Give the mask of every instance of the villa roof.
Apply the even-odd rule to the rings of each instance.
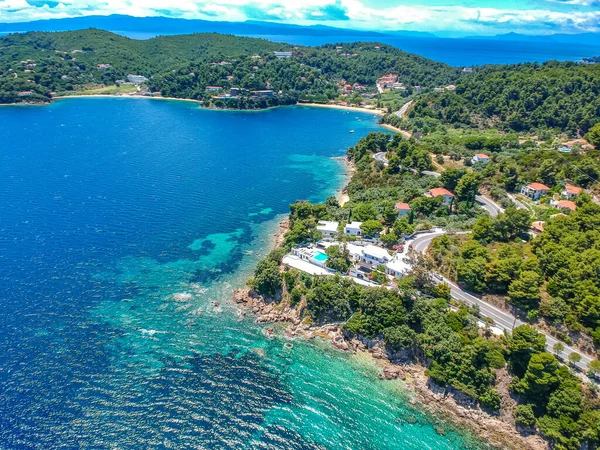
[[[444,188],[434,188],[429,190],[429,195],[432,197],[444,196],[448,196],[455,197],[453,193],[448,190]]]
[[[541,183],[535,182],[528,184],[528,187],[532,189],[538,191],[542,191],[542,190],[546,191],[551,189],[547,186]]]
[[[577,195],[581,193],[582,192],[582,188],[572,185],[567,184],[565,187],[565,189],[567,193],[573,195]]]
[[[399,202],[395,204],[395,209],[397,210],[406,211],[406,210],[410,211],[411,209],[410,205],[407,203]]]
[[[480,159],[490,159],[490,156],[489,156],[485,154],[479,153],[480,154],[476,154],[475,156]]]
[[[544,226],[545,222],[543,221],[536,221],[531,224],[531,228],[537,231],[542,232],[544,231]]]
[[[346,227],[353,228],[360,228],[362,226],[362,222],[358,222],[354,221],[346,225]]]
[[[334,221],[319,221],[317,227],[315,228],[319,231],[336,232],[338,228],[339,223]]]
[[[555,205],[557,209],[567,208],[571,210],[575,211],[577,208],[576,204],[572,201],[568,200],[561,200],[557,202],[556,201]]]
[[[364,248],[363,253],[366,254],[373,256],[379,259],[386,259],[390,260],[391,258],[387,250],[380,247],[378,247],[374,245],[368,245]]]

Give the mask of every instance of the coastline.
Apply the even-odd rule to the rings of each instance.
[[[371,109],[352,106],[347,106],[332,104],[306,103],[298,102],[294,105],[280,105],[257,109],[240,109],[218,108],[205,108],[203,109],[218,111],[260,111],[277,108],[292,106],[301,106],[334,109],[364,113],[372,113],[377,116],[382,116],[386,114],[386,111],[377,108]],[[200,100],[185,98],[154,96],[148,96],[121,94],[76,94],[74,95],[65,95],[55,96],[50,100],[59,100],[75,98],[123,98],[144,99],[174,101],[183,101],[201,104],[204,103]],[[38,106],[50,105],[53,101],[41,103],[12,103],[0,104],[0,106],[17,106],[21,105]],[[381,126],[410,136],[408,133],[385,124],[378,124]]]
[[[372,113],[379,116],[383,116],[385,113],[383,110],[375,108],[371,109],[351,106],[346,106],[334,104],[305,103],[299,102],[295,106],[304,106],[322,108],[337,109],[342,110],[359,112],[364,113]]]
[[[347,336],[339,325],[313,326],[302,319],[301,315],[305,306],[303,302],[293,307],[285,300],[278,303],[266,300],[247,287],[232,290],[232,300],[239,308],[252,311],[256,323],[265,325],[264,334],[269,337],[275,336],[275,327],[268,324],[286,324],[282,334],[288,339],[308,339],[321,338],[327,340],[336,349],[354,356],[368,358],[380,368],[379,378],[385,380],[400,379],[408,394],[412,396],[411,404],[416,405],[436,420],[449,423],[457,428],[466,430],[481,439],[494,448],[521,450],[545,450],[549,448],[548,443],[537,434],[527,435],[520,434],[515,427],[512,412],[515,405],[513,401],[503,404],[499,415],[493,415],[474,405],[472,400],[461,393],[435,385],[426,374],[426,367],[418,363],[395,363],[382,342]],[[356,169],[353,163],[345,157],[334,157],[347,168],[345,187],[336,196],[341,205],[350,200],[347,192],[348,182]],[[289,220],[284,220],[279,223],[279,229],[273,236],[273,249],[281,246],[285,234],[289,229]],[[395,131],[405,133],[395,127],[379,124]],[[500,370],[497,375],[502,379],[506,370]]]
[[[336,192],[336,197],[341,207],[345,205],[350,199],[348,193],[348,184],[350,180],[356,171],[356,167],[354,163],[346,156],[332,158],[340,162],[346,170],[343,176],[345,180],[340,188]]]
[[[411,133],[388,124],[380,123],[379,126],[380,126],[391,131],[401,134],[404,138],[409,139],[412,137]]]
[[[264,334],[269,337],[275,336],[275,328],[269,324],[286,324],[283,334],[287,339],[326,339],[336,350],[358,357],[367,357],[382,370],[377,377],[382,380],[401,380],[406,390],[413,398],[410,402],[429,414],[436,420],[445,421],[457,428],[464,429],[483,440],[493,448],[517,450],[548,450],[548,443],[536,434],[526,436],[519,433],[509,419],[506,411],[500,413],[507,421],[490,414],[478,407],[473,407],[471,401],[459,392],[449,391],[431,382],[426,374],[426,368],[418,363],[400,364],[392,362],[382,343],[376,340],[362,340],[356,337],[349,340],[338,325],[312,326],[301,319],[302,303],[293,308],[284,301],[278,303],[266,301],[248,287],[233,290],[232,299],[240,308],[250,310],[255,316],[256,323],[265,325]],[[286,229],[280,225],[280,231]],[[510,407],[514,405],[502,405]]]

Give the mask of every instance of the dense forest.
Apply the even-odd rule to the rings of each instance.
[[[411,126],[438,128],[448,125],[460,128],[499,128],[507,131],[526,132],[538,132],[546,130],[557,130],[573,135],[584,135],[600,118],[600,64],[582,64],[552,61],[543,64],[531,63],[502,66],[486,66],[479,68],[470,76],[459,79],[453,91],[436,92],[420,97],[409,114]]]
[[[493,162],[488,169],[475,166],[470,170],[448,168],[438,178],[420,175],[419,171],[431,168],[430,154],[438,144],[437,140],[418,142],[382,133],[371,133],[346,152],[357,168],[347,188],[351,200],[341,207],[333,196],[322,204],[298,203],[291,205],[290,230],[285,236],[284,244],[259,263],[249,284],[258,294],[297,310],[303,319],[317,325],[343,322],[345,336],[384,342],[388,358],[396,362],[414,362],[424,366],[431,381],[451,393],[456,392],[469,396],[488,412],[511,416],[521,434],[539,433],[557,449],[596,448],[600,442],[600,401],[593,387],[585,384],[552,354],[546,351],[545,337],[530,325],[519,326],[510,333],[498,336],[482,325],[477,310],[452,302],[448,285],[434,283],[430,273],[453,263],[463,282],[476,289],[491,287],[499,292],[506,292],[517,306],[543,314],[551,310],[558,321],[566,321],[581,330],[598,327],[598,254],[600,208],[584,195],[578,201],[580,207],[573,215],[557,217],[548,227],[548,234],[525,243],[518,237],[529,228],[531,219],[528,212],[512,208],[492,219],[471,203],[470,192],[476,192],[481,183],[492,183],[498,166]],[[379,234],[383,245],[394,245],[401,236],[438,220],[446,221],[459,217],[457,224],[474,221],[473,234],[443,236],[432,244],[433,259],[413,255],[409,272],[390,287],[364,287],[340,276],[315,277],[281,266],[281,258],[293,246],[320,239],[316,226],[319,220],[363,221],[363,226]],[[498,141],[491,136],[453,136],[454,142],[488,144],[501,154],[511,155],[532,150],[509,137]],[[450,208],[422,195],[425,189],[443,185],[458,193],[457,204]],[[349,267],[348,254],[342,243],[327,250],[329,267],[343,273]],[[398,200],[409,202],[414,212],[399,220],[392,203]],[[373,158],[373,154],[385,150],[390,163],[386,166]],[[339,235],[341,243],[353,238]],[[597,363],[590,370],[600,371]]]
[[[338,97],[344,83],[366,85],[374,90],[377,78],[389,72],[399,74],[399,81],[409,87],[416,85],[429,89],[452,82],[461,76],[460,71],[443,64],[403,52],[393,47],[371,43],[356,43],[316,47],[293,47],[287,44],[275,43],[260,39],[214,34],[163,36],[147,40],[134,40],[105,31],[91,29],[71,32],[15,34],[0,38],[0,102],[32,101],[17,95],[22,89],[35,87],[36,93],[49,98],[48,92],[68,92],[95,85],[112,85],[132,74],[146,76],[149,90],[162,92],[166,96],[209,100],[215,93],[206,93],[206,86],[220,86],[224,93],[235,87],[244,90],[272,89],[283,98],[284,103],[296,102],[301,97],[323,101]],[[274,51],[292,51],[293,57],[279,59],[274,56]],[[227,106],[244,107],[236,104]]]

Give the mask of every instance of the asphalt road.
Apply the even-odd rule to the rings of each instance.
[[[374,154],[373,153],[373,158],[378,161],[382,161],[386,167],[388,165],[388,161],[386,157],[386,152],[379,152]]]
[[[493,218],[499,214],[504,212],[504,209],[486,197],[482,195],[477,195],[475,198],[477,203],[479,203]]]
[[[443,277],[439,278],[436,276],[433,280],[439,283],[446,282],[450,287],[451,293],[451,297],[471,305],[477,305],[482,317],[490,318],[494,321],[494,325],[510,332],[516,327],[525,324],[513,315],[485,302],[478,297],[462,290],[460,287]],[[581,356],[581,361],[575,364],[580,371],[584,373],[587,372],[587,365],[593,359],[578,350],[572,348],[563,343],[565,349],[557,355],[564,361],[568,361],[568,355],[574,352]],[[434,238],[445,233],[442,229],[433,233],[419,236],[411,242],[412,249],[423,254]],[[544,333],[546,340],[546,348],[549,353],[556,354],[552,347],[559,341],[551,335]],[[582,374],[580,374],[582,379],[589,380]]]
[[[400,109],[400,110],[395,113],[396,116],[400,118],[402,118],[404,114],[405,114],[412,104],[413,102],[413,100],[411,100],[403,105]]]

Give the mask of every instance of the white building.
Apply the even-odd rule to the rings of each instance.
[[[135,84],[139,84],[147,81],[147,78],[141,75],[135,75],[129,74],[127,77],[127,81],[128,81]]]
[[[386,273],[391,276],[396,278],[400,278],[404,276],[406,272],[410,269],[410,265],[407,262],[406,257],[401,254],[396,254],[391,261],[386,264]]]
[[[338,230],[339,223],[338,222],[330,221],[319,221],[317,226],[316,229],[322,233],[323,237],[333,237],[337,234]]]
[[[344,226],[344,233],[347,235],[361,236],[362,234],[361,228],[362,224],[362,222],[356,222],[354,221]]]
[[[279,59],[292,57],[292,55],[293,55],[291,51],[274,51],[274,55]]]
[[[546,194],[551,188],[539,182],[534,182],[522,187],[521,194],[529,197],[534,200],[538,200],[541,196]]]
[[[387,250],[383,248],[372,245],[368,245],[363,248],[362,254],[361,261],[374,265],[386,264],[388,262],[392,259]]]
[[[292,249],[292,254],[297,257],[301,260],[306,261],[321,268],[326,269],[326,263],[328,256],[320,250],[316,248],[312,247],[296,247]]]

